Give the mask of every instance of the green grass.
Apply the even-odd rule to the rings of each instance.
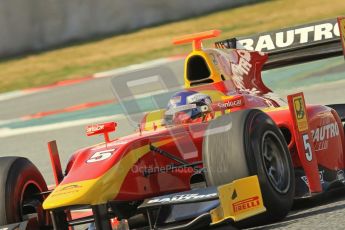
[[[328,1],[324,0],[273,0],[233,9],[226,10],[195,18],[136,31],[128,34],[120,35],[85,43],[77,44],[58,49],[35,54],[31,54],[12,59],[0,61],[0,92],[45,85],[63,80],[80,78],[98,72],[163,57],[190,52],[190,45],[176,46],[171,45],[171,39],[176,36],[213,29],[219,29],[223,31],[220,39],[256,33],[308,22],[331,18],[345,14],[345,0]],[[205,44],[210,45],[211,41]]]

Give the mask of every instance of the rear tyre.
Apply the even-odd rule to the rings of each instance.
[[[288,213],[293,203],[295,186],[294,177],[294,173],[291,158],[284,138],[279,129],[268,115],[259,110],[252,109],[233,113],[222,116],[210,122],[203,143],[203,160],[206,171],[206,180],[209,186],[216,186],[228,183],[234,180],[253,175],[258,176],[265,207],[268,210],[263,214],[254,218],[260,222],[275,221],[284,218]]]
[[[42,208],[43,197],[39,193],[47,190],[47,186],[42,175],[39,171],[28,159],[21,157],[0,157],[0,226],[23,221],[31,219],[28,226],[36,226],[30,228],[39,228],[44,226],[48,221],[48,215]],[[38,218],[31,218],[36,217]]]

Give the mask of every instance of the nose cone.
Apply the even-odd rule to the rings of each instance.
[[[90,180],[82,181],[74,183],[60,185],[54,189],[54,191],[47,197],[43,203],[43,208],[47,210],[48,209],[52,209],[72,205],[77,205],[97,203],[99,197],[96,190],[97,186],[97,179],[92,179]]]
[[[44,210],[75,205],[92,205],[101,204],[116,198],[120,191],[121,187],[134,164],[142,157],[151,151],[148,145],[146,143],[141,146],[131,149],[121,152],[117,157],[115,153],[110,157],[105,160],[93,162],[89,164],[85,161],[86,157],[80,157],[80,163],[78,167],[73,167],[66,177],[64,179],[45,200],[43,204]],[[172,142],[172,139],[170,139],[152,143],[159,146]],[[95,153],[90,154],[84,154],[88,156]]]

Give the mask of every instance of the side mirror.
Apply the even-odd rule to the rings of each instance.
[[[116,130],[117,124],[116,122],[108,122],[106,123],[98,124],[94,125],[90,125],[86,127],[86,134],[87,136],[91,136],[99,134],[104,134],[105,141],[106,143],[110,142],[109,135],[110,132],[114,132]]]

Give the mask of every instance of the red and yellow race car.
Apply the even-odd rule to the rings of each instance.
[[[55,141],[48,144],[56,186],[49,190],[40,172],[28,159],[20,157],[0,157],[0,224],[7,228],[50,229],[69,229],[76,225],[89,224],[89,229],[190,229],[231,223],[239,227],[279,220],[287,216],[295,198],[306,198],[321,194],[333,188],[345,185],[345,139],[344,135],[345,105],[307,105],[301,92],[289,96],[286,101],[277,97],[262,82],[260,71],[343,54],[345,18],[336,19],[243,38],[223,40],[215,43],[215,48],[202,48],[202,40],[218,36],[221,32],[216,30],[184,36],[175,40],[174,44],[192,43],[193,51],[185,58],[185,89],[172,95],[166,108],[146,113],[135,134],[111,140],[109,133],[115,131],[117,123],[113,122],[88,126],[86,132],[88,136],[104,134],[104,143],[78,150],[71,157],[63,173]]]

